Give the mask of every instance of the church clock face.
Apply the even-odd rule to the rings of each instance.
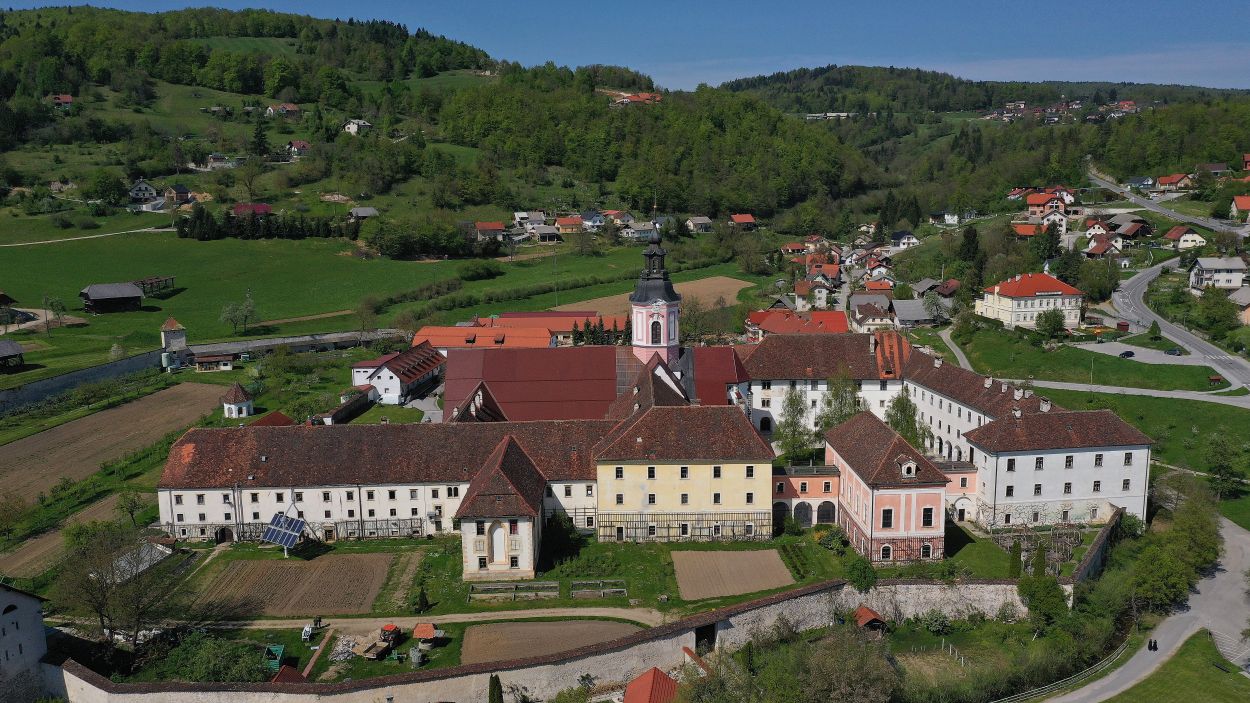
[[[662,309],[663,305],[662,301],[658,299],[652,303],[652,311],[658,312]]]

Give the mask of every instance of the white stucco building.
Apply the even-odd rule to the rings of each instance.
[[[42,691],[40,661],[47,651],[42,612],[43,598],[10,586],[0,583],[0,700],[22,700]]]
[[[1213,287],[1225,290],[1235,290],[1242,287],[1247,269],[1246,263],[1239,257],[1199,257],[1190,272],[1190,287],[1200,291],[1208,287]]]
[[[1038,315],[1050,309],[1059,309],[1064,313],[1065,328],[1074,329],[1081,324],[1084,293],[1046,273],[1026,273],[986,288],[982,298],[975,303],[976,314],[1003,322],[1006,327],[1035,327]]]

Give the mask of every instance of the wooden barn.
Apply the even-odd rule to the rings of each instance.
[[[83,289],[79,295],[83,302],[84,310],[91,313],[104,313],[130,311],[138,311],[141,307],[144,294],[141,288],[132,282],[119,283],[93,284]]]

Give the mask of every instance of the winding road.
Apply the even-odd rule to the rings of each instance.
[[[1138,195],[1116,183],[1108,176],[1090,167],[1087,174],[1091,182],[1103,188],[1114,192],[1130,202],[1143,208],[1175,220],[1204,227],[1213,230],[1234,233],[1244,238],[1250,230],[1248,226],[1235,226],[1223,221],[1181,213],[1165,207],[1158,202]]]

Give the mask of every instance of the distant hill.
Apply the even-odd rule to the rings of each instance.
[[[1008,82],[968,80],[944,73],[913,68],[847,66],[829,65],[732,80],[720,86],[730,91],[752,93],[784,111],[803,113],[828,112],[951,112],[988,110],[1002,107],[1008,101],[1022,100],[1031,105],[1052,103],[1064,98],[1094,100],[1132,99],[1141,102],[1187,102],[1250,95],[1250,91],[1213,89],[1187,86],[1098,82]]]

